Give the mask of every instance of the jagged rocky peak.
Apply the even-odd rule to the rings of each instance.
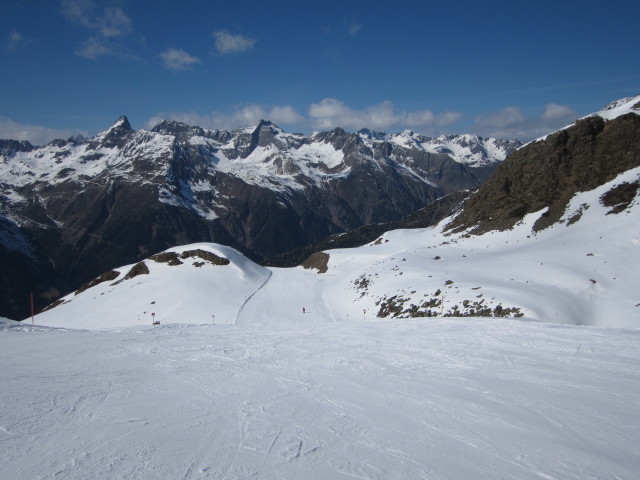
[[[132,131],[132,128],[127,117],[125,116],[120,116],[116,122],[109,128],[108,133],[114,133],[112,132],[122,133],[126,133]]]
[[[357,134],[362,138],[364,138],[372,140],[386,140],[387,136],[387,134],[383,132],[379,132],[365,128],[363,128],[359,130],[358,129]]]
[[[284,133],[282,129],[268,120],[261,119],[251,135],[251,144],[257,146],[262,146],[262,147],[274,144],[280,146],[282,142],[276,138],[279,134]]]
[[[120,116],[118,120],[104,133],[103,140],[105,146],[112,147],[121,146],[129,135],[134,132],[126,116]]]
[[[17,152],[30,152],[36,148],[29,141],[25,140],[21,141],[15,140],[0,140],[0,155],[4,156],[11,155]]]
[[[205,136],[205,131],[201,127],[195,126],[191,126],[183,122],[168,120],[162,120],[151,129],[152,132],[158,133],[164,135],[174,135],[177,139],[182,141],[194,136]]]
[[[332,145],[337,150],[342,151],[345,157],[355,156],[350,160],[353,161],[356,156],[362,157],[361,159],[369,158],[373,156],[373,152],[368,141],[369,147],[365,142],[360,134],[346,132],[343,128],[337,127],[332,130],[314,134],[313,140],[318,141]]]
[[[312,138],[316,140],[333,145],[338,150],[342,150],[346,144],[356,141],[362,143],[362,139],[357,135],[347,132],[342,127],[337,127],[330,131],[325,131],[317,133]]]

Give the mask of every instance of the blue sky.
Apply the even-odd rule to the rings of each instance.
[[[617,99],[640,93],[640,2],[634,1],[401,1],[351,1],[293,2],[181,0],[4,0],[0,9],[0,138],[28,139],[37,144],[78,133],[92,135],[109,127],[121,115],[127,115],[134,128],[150,128],[162,117],[210,128],[233,128],[256,124],[260,118],[269,118],[287,131],[307,132],[340,126],[351,131],[364,127],[391,132],[409,129],[426,134],[461,133],[527,139],[544,134]]]

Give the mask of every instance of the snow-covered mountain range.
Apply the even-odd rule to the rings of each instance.
[[[639,98],[628,101],[606,120],[598,116],[580,120],[572,127],[549,136],[512,155],[485,185],[469,198],[463,208],[435,226],[423,229],[389,231],[364,247],[316,253],[298,268],[284,269],[259,267],[234,251],[210,243],[175,248],[134,265],[118,268],[94,281],[81,292],[64,297],[56,307],[38,316],[39,323],[56,326],[99,328],[147,323],[153,310],[163,322],[206,321],[214,314],[221,323],[273,323],[339,321],[364,317],[487,316],[525,317],[539,321],[574,324],[637,327],[640,285],[635,266],[640,263],[640,169],[638,137],[631,132],[640,132]],[[532,177],[537,170],[556,169],[543,179],[555,185],[563,172],[562,194],[551,194],[546,198],[543,190],[531,179],[529,187],[505,193],[505,178],[521,177],[528,168]],[[496,181],[501,187],[498,204],[508,206],[500,221],[481,217],[494,193]],[[571,180],[571,169],[582,169],[582,151],[599,152],[606,146],[610,156],[590,156],[591,175]],[[549,164],[540,161],[537,155],[545,148],[555,151],[560,144],[570,159]],[[185,255],[184,251],[198,251],[230,260],[226,266]],[[531,196],[532,190],[538,195],[527,208],[512,208],[509,204]],[[612,137],[620,143],[621,153],[616,153],[609,144]],[[90,321],[82,315],[92,311]],[[487,198],[480,205],[476,198]],[[488,211],[499,212],[497,205]],[[614,160],[616,167],[606,166]]]
[[[306,136],[288,133],[266,120],[256,126],[233,131],[211,130],[164,120],[151,129],[134,131],[125,117],[121,117],[111,128],[92,138],[73,137],[36,148],[27,142],[0,140],[0,255],[9,267],[2,274],[5,294],[3,307],[12,302],[24,316],[24,294],[34,291],[39,307],[63,293],[74,289],[100,272],[179,244],[208,240],[229,245],[258,260],[315,242],[328,235],[348,231],[361,225],[396,220],[450,192],[476,188],[520,142],[477,138],[468,135],[431,139],[407,131],[397,135],[368,132],[348,133],[341,129]],[[13,308],[1,310],[6,315],[17,316]]]
[[[540,139],[508,156],[496,173],[461,204],[447,202],[459,192],[434,202],[449,213],[425,212],[424,218],[440,218],[437,224],[411,230],[376,226],[380,236],[359,247],[318,251],[296,268],[262,267],[232,248],[209,242],[177,246],[127,265],[109,269],[31,320],[20,322],[0,319],[0,404],[10,406],[0,411],[0,469],[9,479],[168,478],[449,479],[453,480],[635,478],[640,467],[637,431],[640,427],[640,292],[640,95]],[[8,225],[14,251],[32,248]]]

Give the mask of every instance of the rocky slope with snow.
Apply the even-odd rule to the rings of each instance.
[[[507,229],[523,219],[525,215],[545,209],[545,213],[536,222],[534,230],[543,229],[559,221],[568,207],[570,199],[579,192],[588,191],[614,179],[618,175],[640,165],[640,95],[612,103],[599,112],[579,120],[574,124],[527,144],[510,155],[499,167],[489,181],[469,198],[462,213],[451,223],[450,228],[480,233],[496,229]],[[611,194],[608,201],[628,204],[635,196],[638,186],[636,182]]]
[[[266,120],[255,127],[232,131],[208,130],[176,122],[162,121],[151,130],[134,131],[124,116],[108,130],[92,138],[73,137],[36,148],[27,142],[0,141],[0,257],[10,259],[0,278],[3,293],[1,314],[23,317],[27,312],[26,294],[34,291],[38,307],[106,270],[130,262],[134,262],[171,246],[199,241],[213,241],[235,247],[254,258],[274,255],[365,224],[397,220],[449,192],[478,187],[495,167],[518,143],[466,136],[431,139],[405,131],[399,135],[352,133],[337,129],[308,136],[287,133]]]

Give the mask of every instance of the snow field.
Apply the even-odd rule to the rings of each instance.
[[[541,479],[634,478],[640,466],[640,412],[639,335],[637,331],[564,326],[495,319],[420,319],[406,320],[308,324],[303,328],[245,325],[210,326],[178,325],[148,326],[107,331],[78,331],[3,325],[0,332],[2,369],[0,425],[1,470],[4,478],[37,480],[46,478],[143,479],[188,478],[423,479]]]
[[[600,197],[615,186],[640,179],[640,167],[622,174],[612,181],[592,191],[578,193],[565,212],[564,222],[537,233],[532,233],[532,226],[543,212],[530,214],[511,230],[469,237],[463,234],[449,235],[442,232],[449,219],[434,228],[386,232],[380,240],[362,248],[330,251],[329,274],[335,275],[336,285],[326,287],[333,292],[329,297],[344,297],[340,309],[379,311],[379,300],[397,295],[408,299],[406,306],[445,296],[445,310],[466,301],[484,301],[492,306],[519,307],[524,316],[545,322],[639,328],[640,287],[637,267],[640,263],[640,211],[637,198],[620,214],[608,214],[611,209],[600,204]],[[569,221],[579,209],[583,210],[581,219],[569,225]],[[355,283],[364,277],[368,282],[367,288],[355,288]]]

